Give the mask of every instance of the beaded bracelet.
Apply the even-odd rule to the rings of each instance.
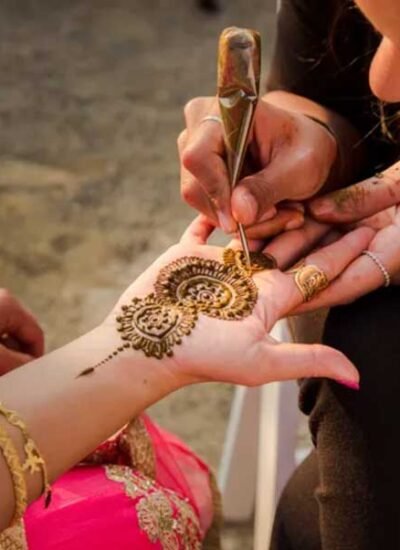
[[[51,496],[51,487],[49,483],[46,465],[44,460],[40,452],[35,443],[30,436],[24,421],[19,417],[15,411],[5,408],[0,401],[0,414],[12,425],[20,430],[24,439],[25,460],[22,465],[22,470],[31,474],[33,474],[41,471],[43,479],[43,492],[45,495],[45,504],[46,508],[50,504]]]
[[[13,525],[21,519],[27,507],[27,489],[23,471],[17,451],[11,438],[7,431],[0,425],[0,448],[7,464],[12,479],[15,497],[15,510],[12,525]]]

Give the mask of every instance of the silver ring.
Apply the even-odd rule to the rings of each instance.
[[[208,115],[202,119],[201,122],[202,123],[208,121],[216,122],[222,124],[222,120],[221,117],[214,115]]]
[[[373,260],[373,261],[377,266],[380,270],[384,278],[384,287],[388,287],[391,283],[391,279],[390,275],[388,271],[381,261],[375,254],[368,250],[365,250],[361,252]]]

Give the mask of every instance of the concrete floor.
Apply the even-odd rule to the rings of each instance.
[[[179,194],[179,166],[176,151],[176,137],[183,126],[182,109],[187,100],[198,95],[211,95],[215,92],[217,38],[222,28],[234,24],[262,30],[267,63],[273,36],[274,0],[224,1],[221,14],[200,13],[193,0],[6,0],[0,6],[0,255],[1,285],[10,289],[36,313],[46,331],[48,350],[59,346],[91,328],[105,316],[121,292],[159,253],[176,240],[194,214],[181,202]],[[217,469],[233,390],[227,385],[215,384],[186,388],[153,407],[152,415],[164,426],[178,434]],[[225,549],[231,550],[252,548],[248,527],[226,530]]]

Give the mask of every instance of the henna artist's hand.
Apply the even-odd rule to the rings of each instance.
[[[254,226],[250,237],[273,235],[285,230],[301,226],[303,222],[303,213],[280,205],[276,215],[276,205],[285,200],[302,200],[314,195],[326,181],[337,154],[336,141],[328,131],[319,124],[304,115],[284,110],[261,99],[256,111],[253,134],[249,147],[250,164],[245,167],[245,173],[252,174],[243,178],[231,195],[224,155],[224,145],[221,125],[213,121],[202,121],[206,115],[218,115],[218,107],[215,98],[195,98],[185,108],[186,128],[177,139],[181,163],[181,193],[187,203],[206,215],[229,234],[236,230],[235,220],[247,226]]]
[[[0,375],[20,366],[42,355],[44,351],[44,337],[43,332],[33,315],[15,298],[6,289],[0,289]]]
[[[381,174],[373,176],[364,181],[347,188],[313,200],[309,206],[312,215],[319,220],[333,224],[341,231],[349,230],[355,227],[369,227],[375,230],[376,234],[366,249],[373,253],[387,270],[390,275],[392,284],[400,284],[400,206],[400,162],[397,162]],[[300,307],[300,311],[348,303],[382,286],[385,282],[383,273],[372,259],[366,255],[361,255],[324,291],[315,299]],[[279,247],[279,237],[275,240]],[[297,232],[291,232],[293,238]]]
[[[258,298],[253,309],[249,309],[246,317],[236,311],[230,300],[228,309],[238,314],[238,320],[226,320],[212,317],[200,312],[192,326],[190,335],[183,335],[181,345],[172,346],[173,357],[164,356],[160,364],[178,381],[177,386],[203,381],[223,381],[248,385],[257,385],[272,381],[313,376],[324,376],[357,384],[358,373],[352,364],[339,352],[326,346],[279,343],[268,334],[277,320],[285,316],[302,303],[303,298],[294,281],[294,276],[275,269],[255,273],[252,279],[258,288]],[[124,294],[105,324],[116,334],[116,316],[129,343],[135,341],[133,334],[138,335],[138,328],[152,334],[150,348],[161,335],[171,334],[181,322],[174,308],[165,307],[164,316],[151,315],[151,302],[147,302],[148,308],[141,309],[144,303],[134,299],[143,299],[160,287],[155,282],[160,279],[159,272],[166,267],[170,271],[174,266],[173,262],[181,258],[182,266],[188,264],[184,258],[189,256],[216,261],[221,266],[223,249],[205,244],[213,228],[203,217],[199,217],[188,229],[179,244],[172,247],[138,278]],[[361,228],[349,233],[339,241],[318,252],[313,253],[309,259],[326,273],[329,280],[335,279],[368,245],[374,231],[367,228]],[[201,279],[194,283],[192,274],[184,270],[183,277],[177,276],[176,268],[171,280],[175,285],[175,290],[170,292],[171,285],[161,286],[165,291],[165,300],[175,296],[176,287],[182,292],[193,284],[194,292],[203,292],[205,297],[210,290]],[[211,263],[204,271],[201,267],[195,271],[197,275],[205,274],[208,281],[217,279],[217,292],[210,292],[211,304],[216,299],[222,303],[227,297],[222,284],[219,288],[218,277]],[[246,282],[230,282],[236,293],[245,295],[245,309],[253,300],[252,293],[248,294],[249,276]],[[129,361],[129,344],[126,350],[121,351],[121,360],[125,355]],[[278,257],[280,264],[287,262],[288,251],[285,260]],[[167,328],[173,326],[170,333]]]
[[[363,181],[353,185],[317,198],[311,201],[308,206],[311,214],[315,219],[323,223],[338,224],[347,224],[362,220],[400,203],[400,161],[394,164],[381,173],[379,173]]]

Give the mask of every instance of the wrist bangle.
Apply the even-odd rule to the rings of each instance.
[[[23,472],[28,472],[32,475],[38,472],[42,472],[43,484],[43,489],[42,494],[45,493],[45,504],[46,508],[50,504],[51,496],[51,488],[49,483],[46,465],[44,460],[37,446],[31,437],[23,420],[19,417],[15,411],[5,408],[3,404],[0,401],[0,414],[13,426],[19,429],[24,439],[24,445],[25,459],[22,465]]]
[[[27,506],[27,489],[23,471],[17,451],[11,438],[7,431],[0,425],[0,449],[3,455],[9,470],[12,480],[15,498],[15,507],[14,516],[12,520],[12,526],[22,518]]]

